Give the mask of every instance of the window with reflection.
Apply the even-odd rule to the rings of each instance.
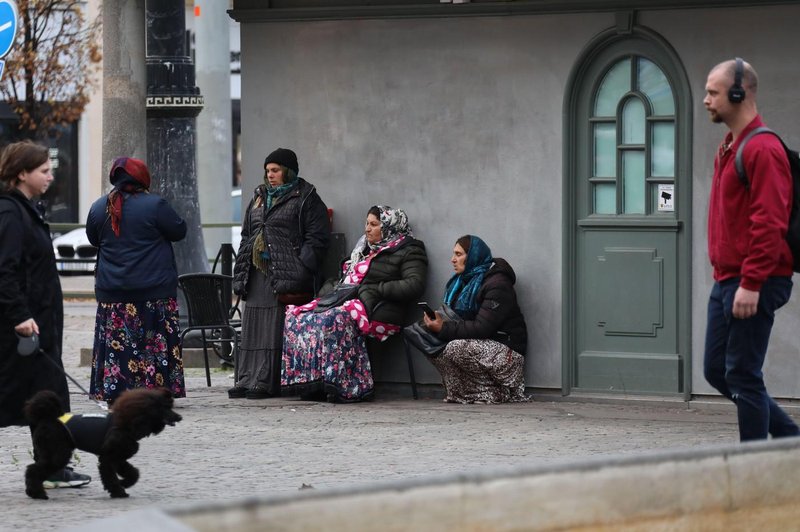
[[[595,94],[590,122],[592,139],[591,158],[592,213],[602,215],[649,215],[658,213],[658,184],[674,184],[675,172],[675,102],[673,90],[665,74],[655,63],[642,56],[627,56],[614,63],[605,72]]]

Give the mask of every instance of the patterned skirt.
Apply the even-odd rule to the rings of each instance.
[[[177,302],[175,298],[162,299],[127,303],[98,303],[96,319],[90,390],[91,395],[98,400],[113,401],[126,389],[164,387],[170,390],[174,397],[185,397],[185,386],[180,345],[180,329]]]
[[[441,374],[446,394],[444,401],[467,404],[474,403],[497,403],[527,401],[530,399],[525,395],[524,376],[524,357],[503,344],[492,340],[461,339],[450,341],[440,355],[428,358]]]
[[[357,324],[344,307],[336,307],[323,312],[304,312],[297,315],[287,311],[284,326],[284,344],[282,357],[281,382],[283,395],[310,395],[321,392],[339,402],[353,402],[362,400],[372,395],[374,386],[365,338]]]

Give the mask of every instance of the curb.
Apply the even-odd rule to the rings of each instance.
[[[63,291],[63,300],[80,300],[95,301],[95,295],[94,291]]]

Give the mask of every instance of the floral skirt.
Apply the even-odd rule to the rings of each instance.
[[[359,401],[372,395],[374,384],[364,336],[348,311],[341,306],[321,312],[286,313],[284,328],[284,341],[281,370],[282,395],[310,395],[323,392],[336,401],[347,402]]]
[[[113,401],[126,389],[164,387],[170,390],[174,397],[185,397],[185,386],[180,345],[180,328],[176,298],[123,303],[98,303],[96,319],[90,390],[91,395],[98,400]]]
[[[503,344],[492,340],[461,339],[450,341],[440,355],[428,358],[441,374],[446,393],[445,402],[470,403],[498,403],[530,400],[525,394],[524,377],[524,357]]]

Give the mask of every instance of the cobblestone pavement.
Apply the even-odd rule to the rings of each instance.
[[[0,489],[4,502],[0,530],[53,530],[156,505],[162,508],[194,502],[236,500],[248,497],[291,492],[308,486],[319,489],[474,470],[540,464],[593,456],[639,453],[665,448],[681,448],[737,441],[736,421],[732,408],[687,408],[686,403],[644,404],[598,404],[541,399],[527,404],[480,406],[452,405],[429,399],[415,401],[379,397],[372,403],[341,405],[303,402],[293,398],[260,400],[228,399],[226,391],[231,384],[230,371],[215,370],[211,388],[206,387],[202,369],[187,369],[188,397],[177,401],[177,409],[185,419],[175,427],[167,427],[161,435],[143,440],[139,452],[131,461],[141,471],[140,483],[129,489],[130,499],[111,500],[100,485],[95,456],[78,451],[75,470],[94,476],[92,484],[78,489],[49,490],[50,501],[35,501],[24,496],[23,470],[31,460],[28,428],[0,428]],[[78,349],[91,346],[94,302],[72,302],[66,304],[64,361],[69,374],[88,386],[89,368],[78,366]],[[71,384],[75,412],[93,412],[98,409]]]

